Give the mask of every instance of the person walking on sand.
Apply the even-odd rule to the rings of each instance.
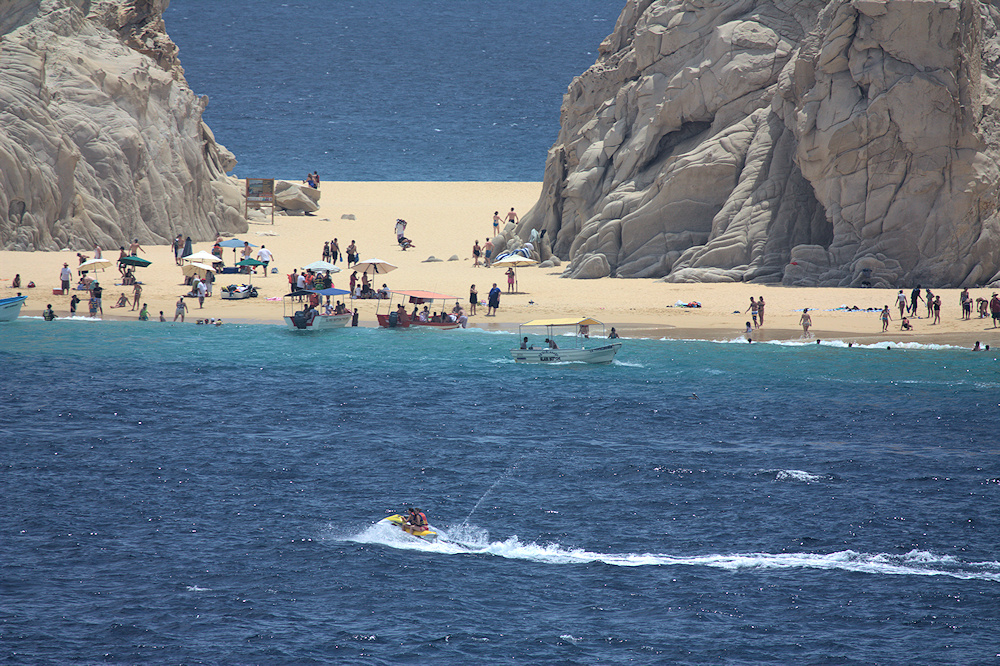
[[[758,298],[758,308],[759,326],[762,327],[764,322],[764,316],[765,304],[764,297],[762,296]]]
[[[347,266],[349,267],[353,264],[358,264],[358,255],[356,243],[353,239],[346,249],[347,253]]]
[[[809,329],[812,323],[811,317],[808,313],[808,308],[805,308],[799,322],[803,328],[803,337],[810,337]]]
[[[330,261],[330,244],[328,241],[324,243],[322,254],[322,260],[328,262]]]
[[[507,293],[515,293],[515,273],[513,267],[509,267],[506,272],[507,279],[508,285]]]
[[[488,295],[488,311],[486,316],[496,316],[496,312],[499,306],[501,291],[496,282],[494,283]]]
[[[882,323],[882,332],[886,332],[888,328],[891,318],[890,313],[890,309],[888,305],[885,305],[880,314],[880,316]]]
[[[899,289],[897,296],[897,305],[899,309],[900,315],[901,319],[906,313],[908,307],[906,297],[902,289]]]
[[[199,281],[197,288],[197,296],[199,304],[199,309],[203,309],[204,302],[207,292],[207,287],[204,281]]]
[[[270,250],[266,249],[266,246],[262,244],[257,253],[257,259],[263,263],[263,277],[267,277],[268,271],[268,266],[271,261],[273,261],[273,255]]]
[[[144,249],[141,247],[137,238],[135,238],[131,244],[129,250],[130,256],[138,256],[138,253],[141,252],[145,253]]]
[[[519,218],[515,211],[513,207],[509,211],[506,216],[506,221],[516,224],[519,220]]]
[[[1000,324],[1000,297],[997,292],[993,292],[989,305],[994,329]]]
[[[915,288],[911,292],[911,299],[910,312],[914,317],[919,318],[917,311],[917,304],[918,300],[923,300],[923,297],[921,295],[921,285],[917,284]]]
[[[493,236],[491,237],[496,237],[499,233],[501,219],[498,211],[495,211],[493,218]]]
[[[330,245],[330,252],[331,258],[330,260],[335,266],[340,256],[339,242],[337,238],[334,238]]]
[[[473,247],[474,267],[478,267],[480,264],[480,257],[482,253],[481,247],[479,245],[478,240],[476,240]]]
[[[490,267],[492,263],[493,244],[491,239],[487,239],[483,246],[484,256],[484,267]]]
[[[478,302],[478,292],[474,283],[470,288],[470,297],[469,295],[470,303],[470,316],[475,315]]]
[[[964,288],[960,295],[960,301],[962,312],[962,319],[967,320],[971,319],[972,305],[972,299],[967,288]]]
[[[745,312],[750,311],[752,315],[753,327],[758,328],[759,327],[758,320],[758,305],[754,297],[750,297],[750,304],[748,308]]]
[[[185,301],[183,296],[179,298],[179,299],[175,305],[175,316],[173,320],[175,323],[178,317],[180,317],[182,324],[184,321],[185,312],[189,309]]]

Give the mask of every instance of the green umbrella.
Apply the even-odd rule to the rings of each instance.
[[[135,256],[126,256],[128,257],[121,258],[118,263],[123,265],[139,267],[147,267],[153,263],[149,260]]]
[[[252,258],[247,258],[235,264],[236,266],[243,267],[257,267],[264,266],[264,262],[262,262]],[[248,282],[250,279],[250,274],[248,274]]]

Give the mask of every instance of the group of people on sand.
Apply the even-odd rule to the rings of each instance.
[[[331,263],[335,265],[338,261],[343,261],[344,257],[341,252],[338,239],[334,237],[333,241],[325,242],[322,253],[322,260]],[[359,257],[356,242],[352,240],[345,250],[347,254],[346,260],[347,268],[358,263]]]
[[[320,183],[320,178],[318,172],[314,171],[313,173],[308,173],[305,182],[308,186],[314,189],[319,187]]]

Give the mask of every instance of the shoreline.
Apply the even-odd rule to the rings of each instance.
[[[516,332],[519,324],[540,317],[591,316],[616,329],[625,338],[732,340],[744,338],[750,296],[766,299],[764,326],[752,334],[756,342],[834,340],[859,344],[920,342],[972,348],[975,341],[1000,347],[1000,328],[991,328],[991,318],[960,319],[959,289],[931,289],[942,298],[941,323],[933,326],[925,316],[913,317],[914,331],[900,331],[895,289],[814,288],[746,283],[667,283],[652,279],[569,280],[560,277],[565,266],[542,269],[530,267],[517,269],[518,293],[507,293],[504,271],[473,266],[472,245],[492,234],[493,211],[526,212],[539,198],[541,182],[332,182],[321,184],[320,210],[312,215],[275,216],[275,224],[251,222],[247,233],[237,237],[272,250],[278,274],[257,275],[248,280],[261,293],[259,298],[224,302],[218,295],[226,283],[247,281],[245,275],[219,275],[203,310],[189,297],[186,319],[215,318],[227,323],[283,325],[280,297],[288,292],[287,273],[322,257],[323,243],[337,238],[342,252],[355,239],[362,259],[381,258],[399,268],[373,278],[375,288],[417,289],[449,294],[469,310],[469,284],[476,284],[481,301],[495,281],[503,291],[497,316],[486,320],[483,305],[470,319],[470,328]],[[68,296],[51,295],[64,261],[76,269],[76,251],[0,252],[0,297],[14,296],[10,280],[19,273],[24,284],[33,279],[38,288],[19,290],[29,296],[21,315],[38,316],[49,302],[61,319],[68,315]],[[140,301],[148,303],[153,324],[162,310],[170,323],[178,297],[187,292],[168,245],[144,247],[140,255],[154,264],[135,273],[144,284]],[[122,291],[130,298],[132,289],[116,286],[116,268],[94,274],[105,288],[104,303],[115,302]],[[361,326],[375,326],[376,300],[347,301],[359,310]],[[397,217],[408,220],[407,234],[416,247],[403,252],[396,243],[393,228]],[[893,317],[887,333],[882,333],[878,312],[845,310],[850,307],[879,308],[889,304]],[[798,324],[802,309],[808,307],[813,318],[812,337],[804,339]],[[105,320],[137,320],[138,311],[109,312],[105,306]],[[336,287],[347,288],[350,270],[332,275]],[[971,288],[972,298],[989,298],[996,289]],[[105,258],[117,259],[118,249],[102,248]],[[213,242],[196,242],[193,251],[210,249]],[[701,308],[674,307],[694,300]],[[224,250],[225,263],[232,264],[232,250]],[[927,307],[920,301],[917,314],[924,315]]]

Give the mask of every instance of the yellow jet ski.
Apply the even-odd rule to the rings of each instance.
[[[378,522],[391,524],[395,526],[408,534],[426,541],[432,542],[436,541],[438,537],[437,533],[428,527],[420,530],[408,524],[403,516],[398,514],[393,514]]]

